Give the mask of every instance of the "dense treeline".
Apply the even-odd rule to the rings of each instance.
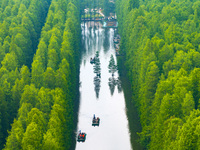
[[[199,135],[200,129],[200,112],[199,110],[200,106],[199,102],[200,96],[200,25],[200,0],[155,0],[157,1],[147,0],[142,1],[134,0],[117,0],[117,14],[119,22],[119,30],[121,37],[121,52],[125,54],[125,63],[132,86],[133,99],[137,104],[140,116],[140,120],[142,127],[142,131],[140,134],[142,144],[148,149],[156,150],[157,149],[200,149],[200,139]]]
[[[7,130],[9,130],[13,121],[14,117],[16,117],[20,99],[23,88],[29,81],[30,76],[29,70],[25,65],[30,66],[32,60],[33,54],[36,49],[42,26],[45,20],[50,1],[48,0],[2,0],[0,4],[0,63],[0,101],[0,149],[2,149],[5,142],[5,138],[8,136]]]
[[[0,31],[1,43],[0,48],[3,52],[1,55],[1,69],[0,74],[1,78],[0,111],[0,131],[0,137],[2,142],[1,146],[3,146],[5,138],[7,135],[7,130],[13,121],[12,127],[6,140],[4,150],[31,149],[69,149],[71,146],[74,126],[73,123],[74,116],[73,112],[76,95],[76,88],[79,60],[78,50],[79,52],[80,25],[79,20],[79,2],[75,0],[68,1],[66,0],[55,0],[49,1],[33,0],[9,1],[5,0],[0,3],[2,12],[0,15],[3,17],[1,25],[3,30]],[[15,6],[18,11],[15,16],[5,17],[8,12],[12,13],[11,9]],[[48,11],[46,22],[40,33],[41,28],[45,19],[45,11]],[[32,59],[34,52],[35,54],[33,60]]]

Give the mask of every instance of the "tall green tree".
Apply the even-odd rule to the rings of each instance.
[[[29,103],[34,107],[35,107],[38,101],[37,99],[38,89],[32,84],[30,85],[26,85],[24,88],[24,93],[23,91],[22,96],[20,101],[20,105],[21,107],[23,103]]]
[[[12,123],[12,128],[7,139],[6,144],[4,150],[18,150],[22,149],[21,145],[24,134],[24,130],[21,122],[16,120],[15,118],[13,125]]]
[[[24,136],[22,140],[22,149],[26,150],[33,149],[41,149],[41,144],[40,144],[42,140],[42,133],[40,129],[36,123],[35,122],[31,122],[27,127],[26,132],[25,131]]]
[[[31,83],[35,84],[35,86],[39,88],[43,86],[43,77],[44,79],[43,75],[44,71],[42,64],[42,63],[37,60],[35,60],[32,64],[32,73],[31,71],[32,76]]]

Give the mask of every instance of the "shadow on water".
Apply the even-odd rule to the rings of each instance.
[[[124,92],[126,105],[127,113],[126,112],[129,122],[129,128],[131,135],[130,133],[131,138],[131,142],[133,147],[133,149],[138,150],[145,150],[145,149],[139,142],[139,135],[136,133],[140,133],[142,129],[141,127],[139,115],[137,110],[136,103],[133,99],[132,101],[132,95],[131,84],[128,78],[127,71],[125,68],[124,63],[124,58],[120,58],[118,57],[119,75],[120,75],[121,85],[123,92]]]

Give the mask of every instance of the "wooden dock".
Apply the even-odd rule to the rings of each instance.
[[[104,19],[102,18],[81,18],[81,21],[87,21],[85,22],[92,21],[98,21],[96,22],[101,21]]]
[[[113,21],[104,21],[103,28],[117,28],[118,26],[118,22],[115,20],[111,20]]]

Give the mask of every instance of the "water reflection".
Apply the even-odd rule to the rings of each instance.
[[[118,93],[122,92],[121,82],[119,78],[114,78],[114,76],[113,76],[109,78],[109,82],[108,83],[110,90],[111,95],[113,95],[115,89],[115,85],[116,87],[117,85]]]
[[[116,85],[118,88],[118,92],[121,92],[121,83],[118,77],[117,79],[114,78],[115,74],[115,71],[116,73],[118,69],[117,68],[117,64],[116,66],[115,60],[113,55],[111,55],[108,67],[109,71],[108,69],[109,73],[111,73],[112,77],[111,76],[108,80],[110,81],[108,83],[110,90],[111,95],[113,95],[115,88]]]
[[[112,78],[109,78],[109,82],[108,83],[110,90],[111,95],[113,95],[115,88],[115,81],[114,77],[110,77]]]
[[[99,51],[96,51],[95,57],[93,59],[94,64],[93,68],[94,72],[96,75],[94,78],[94,82],[95,88],[96,97],[99,98],[100,85],[101,79],[100,81],[101,75],[101,69],[100,65],[101,65],[99,57]]]
[[[99,77],[97,76],[95,76],[94,79],[94,83],[95,87],[94,88],[96,95],[97,98],[99,98],[100,84],[101,81]]]

